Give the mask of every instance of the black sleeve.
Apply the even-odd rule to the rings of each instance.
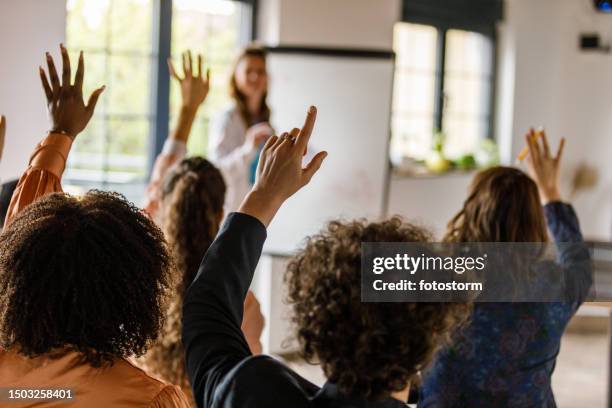
[[[233,213],[228,216],[221,230],[204,257],[197,276],[185,295],[183,306],[183,328],[182,335],[185,354],[187,371],[198,407],[210,406],[215,395],[215,391],[227,373],[240,362],[251,355],[249,348],[241,330],[244,300],[258,262],[266,236],[266,228],[259,220],[246,214]]]

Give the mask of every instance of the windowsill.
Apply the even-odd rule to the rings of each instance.
[[[466,170],[456,169],[451,169],[445,172],[439,173],[432,172],[425,169],[416,171],[412,170],[403,170],[397,167],[392,167],[391,172],[391,178],[396,180],[407,179],[436,179],[443,178],[464,177],[468,176],[471,177],[481,169],[476,168]]]

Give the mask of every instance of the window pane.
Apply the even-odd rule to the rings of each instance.
[[[444,118],[444,127],[446,137],[444,147],[444,152],[447,157],[455,159],[464,154],[473,153],[478,143],[486,133],[489,125],[488,119],[482,120],[468,116],[459,114],[447,114]]]
[[[241,17],[247,6],[241,3],[229,0],[174,0],[173,4],[172,45],[174,64],[182,72],[181,52],[190,49],[194,54],[203,53],[205,60],[205,66],[211,69],[211,88],[205,104],[198,113],[189,142],[189,151],[193,154],[205,155],[207,144],[207,125],[210,117],[226,106],[230,101],[228,87],[233,61],[240,47]],[[171,126],[174,126],[180,105],[180,90],[176,82],[172,80],[171,87]]]
[[[430,115],[422,115],[420,116],[408,114],[404,115],[394,114],[392,124],[392,131],[393,137],[391,143],[391,156],[395,159],[400,159],[404,157],[422,158],[426,157],[432,146],[431,146],[433,135],[433,117]]]
[[[407,23],[396,23],[394,30],[394,50],[396,54],[396,60],[393,101],[392,126],[391,157],[398,158],[408,156],[421,159],[425,157],[430,149],[434,125],[433,118],[436,66],[437,31],[434,27]]]
[[[153,0],[67,0],[67,45],[74,62],[80,50],[85,51],[85,73],[84,94],[87,99],[93,90],[102,85],[108,86],[98,103],[94,117],[84,132],[77,139],[69,160],[66,176],[67,181],[86,187],[103,187],[112,185],[118,187],[112,183],[141,183],[145,180],[147,168],[148,142],[151,118],[149,98],[151,85],[150,73],[154,57],[152,51],[152,26]]]
[[[112,39],[112,47],[114,52],[123,51],[135,53],[141,53],[145,55],[150,55],[152,48],[152,31],[151,27],[153,15],[153,0],[112,0],[112,6],[110,16],[110,35]]]
[[[149,115],[150,107],[150,68],[153,61],[149,58],[119,56],[111,55],[107,57],[108,71],[107,95],[105,95],[108,100],[108,113],[122,115]],[[137,68],[138,67],[145,67],[145,69]]]
[[[447,30],[446,59],[444,86],[444,92],[443,129],[446,136],[445,147],[445,154],[451,158],[456,158],[461,155],[473,152],[479,140],[489,136],[490,103],[492,75],[492,43],[489,38],[479,33],[457,30]]]
[[[408,68],[415,70],[428,72],[435,71],[436,55],[437,29],[431,26],[406,23],[397,23],[394,27],[394,43],[393,47],[396,54],[396,66]]]

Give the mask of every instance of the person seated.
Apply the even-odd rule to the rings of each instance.
[[[269,139],[263,148],[258,166],[256,182],[236,213],[229,214],[221,230],[205,255],[195,280],[187,290],[183,307],[183,337],[187,370],[198,407],[218,408],[251,407],[404,407],[410,386],[419,371],[426,368],[435,351],[468,314],[469,305],[456,303],[360,303],[361,243],[365,241],[427,241],[431,237],[426,231],[395,219],[377,223],[355,222],[333,222],[320,234],[310,238],[288,267],[289,301],[293,304],[302,353],[307,359],[319,361],[328,380],[322,388],[315,386],[269,355],[253,356],[240,329],[244,301],[266,238],[266,229],[283,202],[308,183],[320,167],[327,153],[321,151],[302,169],[302,159],[315,123],[316,109],[311,107],[303,128]]]
[[[144,357],[134,362],[148,373],[162,379],[167,382],[181,386],[186,395],[191,396],[191,391],[184,365],[184,352],[181,342],[181,322],[183,297],[186,289],[195,277],[202,258],[218,232],[224,213],[223,209],[226,191],[226,185],[221,171],[207,160],[201,157],[185,158],[190,131],[198,110],[208,96],[210,73],[203,74],[201,54],[197,58],[197,66],[192,67],[192,56],[190,51],[183,54],[183,75],[179,75],[169,59],[168,63],[171,75],[180,85],[182,103],[176,128],[169,135],[162,152],[157,158],[147,192],[145,210],[163,230],[175,262],[174,282],[170,297],[165,323],[157,340]],[[263,351],[260,339],[264,324],[258,300],[250,290],[245,301],[245,317],[242,323],[242,328],[252,353],[259,354]]]
[[[430,370],[425,373],[418,407],[543,407],[556,406],[550,382],[560,348],[560,341],[567,324],[586,297],[592,280],[589,269],[581,266],[589,259],[588,250],[581,244],[583,240],[578,220],[572,206],[562,201],[558,186],[560,164],[564,143],[563,139],[555,156],[551,154],[546,135],[538,139],[532,129],[526,136],[529,151],[528,164],[531,177],[515,167],[495,167],[479,172],[474,179],[468,196],[461,210],[449,223],[445,241],[451,243],[474,242],[504,242],[543,243],[548,241],[547,227],[559,249],[561,266],[568,271],[572,281],[569,288],[572,295],[564,302],[530,303],[474,303],[473,314],[468,325],[455,337],[450,345],[438,354]],[[532,288],[539,285],[537,273],[531,283]],[[500,269],[499,274],[507,272]]]
[[[171,284],[172,259],[162,232],[148,217],[118,194],[92,191],[79,198],[62,194],[60,181],[73,140],[87,126],[103,88],[96,89],[85,105],[82,94],[84,63],[81,52],[73,86],[67,50],[61,45],[63,64],[62,81],[58,78],[52,57],[47,53],[49,80],[41,67],[41,78],[47,99],[51,128],[50,134],[34,149],[29,166],[17,186],[0,240],[0,345],[0,385],[14,389],[61,389],[74,407],[189,407],[189,402],[180,388],[155,379],[130,363],[127,358],[144,354],[157,337],[164,318],[164,301]],[[51,407],[67,401],[29,399],[11,403],[16,407]]]

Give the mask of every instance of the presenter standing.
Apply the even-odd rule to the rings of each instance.
[[[271,136],[273,131],[269,123],[270,117],[270,110],[266,101],[268,86],[268,76],[266,68],[266,51],[260,48],[250,47],[243,50],[237,59],[233,71],[230,83],[230,88],[233,102],[212,121],[209,136],[209,159],[215,163],[221,170],[226,180],[227,190],[225,205],[225,215],[237,210],[246,194],[250,189],[253,183],[260,151],[267,138]]]

